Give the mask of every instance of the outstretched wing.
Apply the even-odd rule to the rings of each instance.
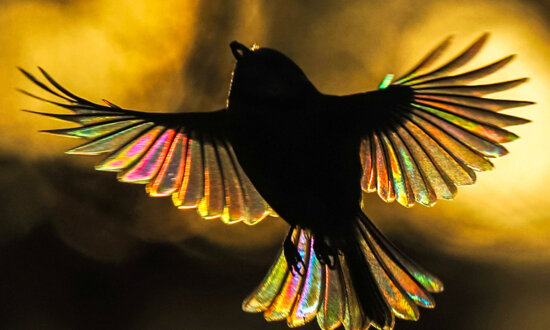
[[[409,86],[413,92],[410,103],[399,105],[387,112],[397,117],[396,124],[387,129],[375,130],[364,137],[361,147],[361,155],[363,166],[362,189],[367,192],[376,192],[386,202],[397,201],[404,206],[411,207],[416,202],[426,206],[433,206],[437,199],[452,199],[457,191],[457,186],[474,184],[477,171],[486,171],[493,168],[490,158],[503,156],[508,152],[501,144],[515,140],[519,137],[501,127],[527,123],[529,120],[500,113],[501,110],[529,105],[534,102],[485,98],[484,95],[509,89],[526,82],[527,78],[488,84],[471,85],[471,83],[498,70],[512,60],[514,56],[508,56],[478,69],[455,75],[449,74],[471,60],[480,50],[488,37],[486,33],[451,61],[433,70],[429,70],[450,43],[450,38],[446,39],[430,53],[413,69],[391,84],[392,75],[388,75],[380,85],[380,89],[396,86]]]
[[[60,100],[56,101],[44,99],[24,91],[28,95],[69,110],[72,114],[57,114],[26,111],[80,124],[79,127],[43,131],[50,133],[71,137],[88,139],[89,141],[67,151],[68,154],[87,155],[107,154],[106,158],[94,167],[98,170],[118,172],[117,177],[119,181],[146,184],[146,191],[151,196],[171,196],[175,206],[181,209],[198,208],[199,214],[206,219],[219,219],[228,224],[242,221],[250,225],[254,224],[271,214],[271,209],[256,190],[241,168],[229,142],[225,139],[226,109],[208,113],[149,113],[123,109],[105,100],[107,106],[96,104],[72,94],[51,78],[44,70],[39,69],[51,86],[49,86],[24,70],[20,71],[38,86]]]

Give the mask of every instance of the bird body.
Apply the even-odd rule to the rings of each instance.
[[[86,155],[109,154],[95,169],[117,172],[119,181],[144,184],[150,196],[170,196],[179,209],[197,209],[205,219],[219,219],[228,224],[239,222],[254,224],[269,215],[279,215],[291,226],[282,250],[263,281],[242,304],[246,312],[263,312],[267,321],[286,320],[290,327],[300,326],[316,318],[321,329],[334,329],[342,324],[347,329],[394,328],[394,317],[417,321],[420,307],[432,308],[436,305],[430,294],[443,291],[443,284],[397,249],[373,224],[360,207],[362,191],[375,192],[386,202],[397,202],[409,208],[416,203],[431,207],[438,199],[452,199],[458,186],[475,183],[476,171],[490,170],[493,166],[489,158],[507,154],[502,144],[518,137],[501,127],[526,123],[525,119],[499,113],[503,109],[528,105],[532,102],[484,98],[486,94],[508,89],[525,82],[525,78],[484,85],[469,84],[499,69],[513,58],[507,57],[478,69],[454,75],[450,74],[471,59],[487,40],[484,34],[457,57],[435,69],[429,69],[451,41],[447,38],[407,74],[397,80],[385,79],[379,90],[342,96],[324,94],[317,90],[298,66],[281,52],[267,48],[248,48],[236,42],[230,44],[236,62],[226,108],[215,112],[167,114],[126,110],[106,101],[106,107],[73,95],[40,69],[52,88],[24,70],[24,74],[38,86],[63,102],[52,101],[24,93],[69,110],[72,114],[37,113],[55,118],[78,123],[80,127],[46,131],[55,134],[91,139],[66,153]]]
[[[350,235],[361,197],[360,181],[362,174],[359,152],[361,137],[383,125],[374,113],[391,109],[391,103],[398,97],[404,105],[409,101],[407,93],[392,93],[392,89],[344,96],[325,95],[319,92],[294,62],[277,51],[265,47],[253,52],[237,44],[231,44],[241,50],[233,75],[227,111],[231,121],[227,135],[243,168],[260,193],[282,218],[291,225],[309,229],[317,236],[331,238],[334,243],[343,241]],[[248,66],[259,69],[252,71]]]
[[[331,120],[325,114],[338,109],[330,109],[322,102],[323,96],[319,94],[308,99],[290,100],[290,106],[295,112],[283,113],[276,108],[266,110],[260,117],[260,126],[257,120],[250,121],[244,120],[236,122],[233,130],[228,134],[240,163],[261,194],[283,219],[292,225],[300,225],[319,233],[326,232],[346,226],[345,222],[353,217],[361,196],[360,182],[361,170],[359,155],[359,135],[337,120]],[[257,108],[251,107],[251,112]],[[346,211],[351,213],[346,217]],[[254,118],[254,113],[249,116]]]

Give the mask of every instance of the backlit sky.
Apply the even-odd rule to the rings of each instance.
[[[104,98],[124,107],[149,111],[208,111],[223,107],[234,60],[227,45],[233,40],[275,48],[292,57],[323,93],[344,94],[374,89],[386,73],[402,74],[448,34],[456,35],[447,59],[484,32],[491,32],[491,40],[469,68],[487,63],[511,54],[519,54],[512,64],[484,81],[531,77],[531,82],[497,96],[535,101],[536,105],[507,112],[533,120],[530,124],[511,129],[522,138],[506,146],[511,154],[495,161],[495,171],[479,174],[477,185],[460,188],[455,201],[443,201],[429,209],[418,205],[411,209],[386,204],[373,195],[365,196],[366,212],[384,231],[429,260],[429,268],[444,272],[446,283],[459,277],[439,266],[446,257],[471,266],[472,282],[476,277],[474,264],[489,268],[478,276],[488,282],[475,288],[489,288],[486,317],[492,321],[480,325],[483,316],[477,315],[475,329],[513,329],[522,317],[532,321],[530,329],[544,329],[550,300],[521,294],[508,321],[499,317],[508,310],[503,297],[516,297],[510,288],[495,275],[496,288],[488,275],[491,267],[512,272],[530,269],[550,270],[550,218],[547,207],[550,203],[550,154],[545,143],[550,140],[550,93],[550,1],[493,1],[485,0],[453,2],[433,1],[322,1],[313,5],[295,1],[200,1],[196,0],[138,1],[42,1],[0,1],[0,159],[0,181],[2,187],[4,223],[0,225],[0,247],[27,242],[40,228],[49,227],[56,239],[75,250],[86,261],[112,265],[142,258],[142,244],[174,244],[198,260],[216,260],[211,251],[192,244],[197,239],[206,241],[209,247],[247,266],[246,259],[261,271],[270,263],[260,251],[273,251],[282,240],[286,228],[282,220],[270,219],[252,229],[243,225],[229,226],[200,220],[194,213],[175,211],[168,199],[147,199],[141,187],[120,185],[109,173],[92,173],[94,160],[63,156],[62,151],[75,145],[75,141],[36,133],[39,129],[63,127],[60,123],[17,111],[22,108],[48,112],[53,108],[15,92],[15,88],[34,89],[15,68],[19,66],[33,71],[38,64],[71,90],[96,102]],[[446,309],[467,308],[449,302]],[[440,323],[454,316],[436,318]],[[550,287],[549,279],[540,286]],[[254,287],[256,279],[245,286]],[[241,297],[233,302],[238,308]]]

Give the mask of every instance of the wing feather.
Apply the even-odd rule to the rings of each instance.
[[[146,192],[151,196],[171,196],[175,206],[181,209],[197,208],[200,215],[207,219],[219,219],[228,224],[242,221],[250,225],[255,223],[274,213],[252,184],[239,165],[237,159],[224,135],[225,110],[208,113],[158,114],[124,109],[104,99],[105,105],[97,104],[77,96],[64,88],[42,69],[39,70],[48,82],[43,82],[28,72],[21,69],[22,73],[44,91],[55,97],[60,98],[60,102],[40,97],[24,91],[24,94],[63,108],[72,112],[72,114],[47,113],[25,110],[29,112],[81,125],[77,127],[42,131],[48,133],[70,137],[87,139],[88,141],[67,151],[68,154],[89,155],[107,154],[106,158],[94,167],[98,170],[117,172],[118,180],[124,182],[146,184]]]
[[[204,190],[204,197],[199,205],[199,212],[205,219],[213,219],[220,218],[222,215],[225,202],[224,188],[222,175],[217,155],[216,147],[213,142],[209,137],[206,137],[202,144],[204,159]]]
[[[393,186],[395,191],[396,199],[398,203],[406,207],[410,207],[414,205],[414,195],[411,189],[410,183],[406,180],[405,181],[404,173],[402,169],[394,146],[386,134],[382,133],[381,136],[382,140],[389,164],[389,169],[391,172],[391,177]]]
[[[163,127],[157,125],[123,146],[97,165],[95,167],[96,170],[105,171],[111,171],[118,172],[127,168],[141,158],[153,144],[158,136],[164,131]]]
[[[434,92],[442,94],[467,95],[476,96],[480,97],[489,94],[493,93],[507,90],[518,86],[528,81],[528,78],[522,78],[498,83],[487,84],[481,85],[440,85],[433,87],[418,87],[414,90],[419,93],[425,93]]]
[[[386,153],[382,146],[378,134],[373,134],[373,140],[375,148],[374,154],[376,161],[377,177],[376,184],[376,188],[380,197],[387,202],[391,202],[395,200],[395,192],[392,181],[391,181],[386,160]]]
[[[407,73],[401,77],[397,79],[397,83],[401,83],[418,75],[419,72],[430,67],[443,53],[451,43],[453,37],[449,36],[428,54],[412,69]]]
[[[172,195],[174,203],[178,208],[183,209],[196,208],[204,195],[205,183],[201,143],[198,133],[196,131],[192,131],[190,137],[187,142],[187,148],[185,166],[182,184],[178,193]]]
[[[142,122],[104,136],[85,143],[66,151],[67,154],[86,155],[97,155],[114,151],[121,146],[126,144],[133,139],[152,127],[155,123],[147,122]]]
[[[450,43],[450,37],[443,41],[414,68],[396,82],[383,84],[381,88],[390,90],[394,85],[410,90],[411,98],[405,102],[392,102],[385,113],[392,117],[393,124],[386,126],[383,132],[366,132],[361,145],[361,159],[363,166],[362,189],[367,192],[376,192],[386,202],[397,200],[399,204],[410,208],[415,202],[427,206],[433,206],[437,199],[452,199],[457,191],[457,186],[473,184],[476,179],[475,171],[487,171],[495,167],[489,159],[505,155],[509,152],[501,144],[515,140],[519,137],[503,127],[528,123],[527,119],[500,113],[503,110],[534,104],[529,101],[486,98],[485,95],[510,89],[525,83],[529,79],[523,78],[487,84],[476,85],[472,83],[499,70],[516,57],[511,55],[476,69],[452,75],[451,73],[469,62],[481,49],[488,39],[488,34],[484,34],[453,59],[431,71],[428,69]]]
[[[148,183],[156,176],[169,150],[170,145],[174,137],[175,133],[175,129],[168,129],[156,140],[152,146],[142,158],[132,166],[123,172],[119,172],[118,179],[123,182],[142,183]]]
[[[478,79],[482,78],[493,73],[497,71],[503,67],[511,61],[516,55],[511,55],[502,59],[478,69],[457,75],[444,77],[416,83],[411,85],[417,88],[422,87],[435,87],[440,86],[451,85],[466,84]]]
[[[146,190],[149,195],[153,197],[170,196],[180,188],[183,179],[185,164],[185,158],[187,147],[187,136],[181,128],[174,138],[170,146],[170,148],[164,160],[161,168],[155,179],[150,181],[146,186]]]
[[[464,65],[472,59],[481,49],[487,40],[490,35],[486,33],[480,37],[460,54],[450,61],[436,69],[423,75],[415,77],[407,77],[398,83],[409,85],[443,76],[459,68]]]
[[[404,174],[404,180],[409,186],[415,201],[426,206],[432,206],[435,200],[435,195],[431,189],[426,184],[409,149],[405,144],[402,135],[403,131],[399,132],[390,132],[389,137],[392,143],[395,147],[401,168]]]

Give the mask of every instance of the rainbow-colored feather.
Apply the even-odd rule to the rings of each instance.
[[[340,254],[334,268],[321,264],[313,252],[314,238],[309,231],[295,228],[292,238],[306,266],[298,265],[299,272],[292,272],[288,267],[282,250],[260,286],[243,302],[243,311],[254,313],[263,312],[267,321],[285,320],[290,328],[300,326],[316,318],[321,329],[334,329],[342,325],[346,330],[365,329],[370,326],[381,327],[365,317],[361,312],[349,271],[345,256]],[[435,303],[430,293],[443,291],[443,285],[439,280],[412,262],[391,245],[374,227],[360,222],[357,229],[357,238],[361,245],[362,252],[369,266],[373,279],[380,290],[385,303],[390,307],[393,316],[407,320],[416,320],[420,317],[418,307],[431,308],[435,307]]]
[[[385,130],[378,130],[363,138],[360,153],[363,166],[362,189],[368,192],[376,192],[386,202],[396,201],[408,208],[417,203],[427,206],[433,206],[437,199],[452,199],[457,191],[457,186],[473,184],[476,179],[475,171],[485,171],[494,168],[489,158],[503,156],[508,152],[501,144],[515,140],[518,136],[502,128],[530,122],[525,119],[496,112],[501,110],[528,105],[533,102],[483,98],[487,94],[506,90],[527,82],[526,78],[484,85],[464,85],[494,72],[509,62],[514,56],[509,56],[479,69],[452,76],[448,74],[465,64],[478,53],[489,35],[483,35],[457,57],[436,69],[425,73],[450,43],[449,37],[422,60],[416,67],[392,84],[410,86],[414,93],[412,103],[391,113],[398,114],[401,124]],[[342,325],[346,330],[366,329],[370,327],[382,328],[384,324],[377,324],[363,315],[344,254],[338,256],[334,270],[320,263],[311,252],[315,238],[306,230],[295,229],[293,239],[306,266],[302,276],[289,270],[282,251],[261,285],[243,302],[243,309],[248,312],[263,312],[267,321],[286,320],[290,327],[300,326],[316,317],[321,329],[334,329]],[[443,291],[443,283],[421,268],[394,247],[370,222],[358,220],[357,239],[361,244],[362,254],[369,266],[371,276],[381,293],[385,305],[391,310],[392,320],[389,326],[393,328],[393,317],[416,321],[419,317],[419,307],[432,308],[436,306],[431,294]],[[388,75],[380,85],[381,90],[390,87],[393,75]]]
[[[393,75],[387,75],[379,89],[387,89],[394,85],[409,86],[413,92],[412,102],[387,111],[397,124],[375,130],[362,138],[360,152],[363,169],[361,184],[363,190],[377,193],[386,202],[395,201],[409,208],[416,203],[431,207],[439,199],[452,199],[457,191],[457,186],[473,184],[476,179],[475,171],[485,171],[493,168],[490,158],[506,155],[507,151],[501,144],[519,138],[502,127],[527,123],[526,119],[503,114],[497,111],[528,105],[533,102],[484,98],[488,94],[509,89],[526,82],[527,78],[482,85],[467,85],[498,70],[512,60],[512,55],[478,69],[455,75],[449,74],[471,60],[480,50],[489,35],[483,35],[457,57],[434,70],[429,69],[450,43],[450,37],[441,43],[407,74],[392,83]],[[70,137],[90,139],[85,143],[68,150],[68,154],[91,155],[107,154],[106,158],[96,166],[97,170],[117,172],[119,181],[144,184],[150,196],[170,196],[179,209],[196,209],[204,219],[219,219],[228,224],[243,222],[251,225],[274,213],[256,190],[239,164],[230,143],[216,130],[225,110],[210,113],[156,114],[123,109],[107,101],[107,106],[96,104],[70,93],[40,69],[50,86],[25,71],[20,70],[39,87],[61,100],[57,102],[26,94],[69,110],[72,114],[37,113],[62,120],[77,123],[80,127],[52,130],[46,132]],[[376,289],[370,292],[387,318],[383,321],[375,321],[366,316],[365,294],[350,271],[357,260],[343,253],[336,256],[334,268],[330,268],[319,261],[314,251],[315,238],[309,230],[296,227],[291,236],[303,263],[296,265],[300,273],[291,271],[282,251],[259,287],[242,304],[246,312],[263,312],[267,321],[286,320],[290,327],[300,326],[316,318],[321,329],[334,329],[341,326],[348,330],[389,327],[393,329],[394,317],[416,321],[419,317],[419,307],[432,308],[436,305],[430,294],[443,291],[443,284],[396,249],[364,215],[359,214],[350,242],[358,242],[359,258],[367,271],[364,279]]]
[[[97,170],[118,172],[117,179],[123,182],[146,184],[146,191],[151,197],[172,196],[173,203],[180,209],[197,208],[200,215],[206,219],[219,219],[228,224],[243,222],[250,225],[255,224],[267,216],[275,214],[259,194],[240,166],[230,144],[213,129],[196,128],[194,114],[154,114],[123,109],[105,100],[107,106],[96,104],[70,93],[51,78],[44,70],[39,69],[52,87],[48,86],[26,71],[21,70],[27,77],[44,90],[66,102],[62,103],[41,98],[24,91],[28,95],[69,110],[73,114],[57,114],[30,112],[80,124],[80,127],[43,131],[50,133],[71,137],[91,139],[84,143],[65,152],[69,154],[86,155],[108,154],[106,158],[95,167]],[[171,121],[172,116],[188,116],[190,125],[181,125],[181,120]]]
[[[440,67],[428,71],[450,43],[451,38],[446,39],[431,52],[413,69],[391,84],[385,78],[380,88],[396,85],[410,86],[414,93],[412,103],[395,112],[403,124],[386,130],[378,130],[363,139],[361,149],[363,168],[362,189],[367,192],[376,192],[386,202],[396,201],[403,206],[410,207],[417,203],[427,206],[433,206],[437,199],[452,199],[457,191],[457,186],[473,184],[476,179],[475,171],[486,171],[493,168],[490,158],[504,156],[508,151],[500,144],[518,139],[518,135],[501,128],[530,122],[525,119],[496,112],[501,110],[529,105],[534,102],[483,98],[488,94],[509,89],[526,82],[527,78],[482,85],[465,85],[495,72],[511,61],[514,56],[509,56],[478,69],[455,75],[448,75],[471,60],[480,50],[488,37],[486,33],[455,58]]]

